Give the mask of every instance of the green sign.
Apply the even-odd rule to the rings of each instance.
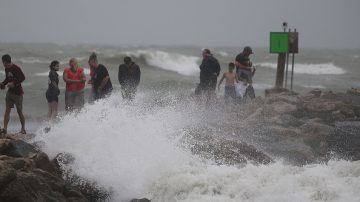
[[[289,48],[289,36],[287,32],[270,32],[270,53],[284,53],[288,52]]]

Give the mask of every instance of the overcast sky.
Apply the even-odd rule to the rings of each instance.
[[[290,28],[296,28],[299,32],[299,43],[301,47],[324,48],[360,48],[360,0],[222,0],[0,0],[0,42],[51,42],[63,44],[81,43],[104,44],[169,45],[188,45],[229,46],[251,45],[255,47],[269,47],[269,31],[281,31],[282,22],[287,21]]]

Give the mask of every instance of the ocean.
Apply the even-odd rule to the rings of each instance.
[[[52,159],[59,153],[70,153],[76,160],[65,168],[85,179],[95,182],[113,193],[111,201],[127,201],[132,198],[146,197],[155,201],[186,201],[190,202],[213,201],[225,202],[256,201],[360,201],[360,162],[335,159],[327,163],[312,164],[301,166],[292,165],[281,156],[272,156],[276,161],[267,165],[258,165],[250,163],[239,165],[219,165],[213,161],[193,155],[189,149],[192,144],[183,140],[190,133],[206,133],[214,138],[223,137],[250,142],[261,149],[264,142],[259,142],[249,134],[236,130],[236,124],[241,124],[242,119],[236,119],[220,107],[211,108],[197,104],[188,99],[199,82],[199,67],[202,47],[144,46],[28,44],[0,44],[0,54],[11,54],[14,63],[21,67],[26,77],[23,83],[24,93],[23,109],[27,122],[27,131],[36,135],[35,139],[42,143],[43,149]],[[89,69],[87,64],[88,56],[93,52],[97,52],[99,62],[107,66],[115,90],[109,98],[92,104],[87,104],[79,114],[64,114],[64,82],[60,80],[61,93],[59,99],[60,121],[51,124],[51,130],[46,134],[43,129],[50,124],[45,122],[47,110],[45,92],[47,88],[49,65],[52,60],[60,60],[60,75],[71,57],[78,58],[88,77]],[[305,92],[317,88],[323,91],[343,92],[353,87],[360,88],[360,50],[308,49],[300,49],[300,53],[295,55],[294,90],[298,92]],[[256,96],[264,96],[264,90],[273,87],[275,82],[277,55],[269,53],[268,48],[254,48],[251,58],[257,70],[253,80]],[[122,100],[117,76],[118,66],[128,54],[141,67],[141,79],[136,98],[132,104]],[[221,65],[221,74],[227,70],[227,65],[241,51],[241,47],[209,47]],[[17,132],[20,128],[15,110],[13,110],[8,131]],[[5,107],[5,91],[1,91],[0,110],[2,115]],[[224,93],[223,85],[217,96],[220,101]],[[87,86],[85,96],[89,95],[89,86]],[[287,83],[290,87],[290,71]],[[0,76],[5,77],[3,68]]]

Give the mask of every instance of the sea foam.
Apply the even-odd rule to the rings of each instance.
[[[303,74],[322,75],[334,75],[345,74],[346,72],[345,70],[340,67],[337,66],[332,63],[324,63],[320,64],[295,64],[294,67],[294,72],[298,74]],[[263,62],[265,63],[260,63],[256,64],[257,66],[270,68],[274,69],[278,68],[276,63],[269,63]],[[291,65],[289,65],[289,71],[291,71]]]

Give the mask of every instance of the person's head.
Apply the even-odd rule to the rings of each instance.
[[[231,62],[228,64],[229,72],[233,72],[234,68],[235,68],[235,64],[232,62]]]
[[[71,58],[69,61],[69,65],[72,69],[77,70],[80,65],[77,59],[75,58]]]
[[[11,58],[10,55],[6,54],[2,56],[2,61],[5,68],[8,68],[12,66]]]
[[[124,63],[128,65],[132,62],[132,61],[131,57],[126,56],[125,58],[124,56]]]
[[[211,51],[209,49],[205,48],[204,50],[203,48],[202,55],[204,57],[206,57],[211,55]]]
[[[97,55],[93,52],[89,57],[88,63],[91,69],[92,68],[96,68],[98,65]]]
[[[253,54],[252,48],[250,46],[246,46],[245,48],[244,46],[243,53],[244,53],[248,55]]]
[[[53,70],[58,71],[59,69],[59,61],[55,60],[51,62],[49,66],[50,69]]]

